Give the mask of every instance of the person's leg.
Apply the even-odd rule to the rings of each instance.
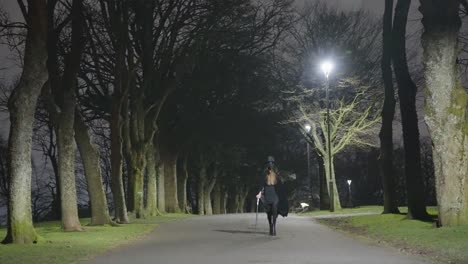
[[[272,235],[272,230],[273,232],[272,225],[273,225],[272,218],[272,204],[265,204],[265,210],[267,214],[267,218],[269,223],[269,234]]]
[[[273,236],[276,236],[276,221],[278,214],[278,202],[277,202],[273,204],[272,204],[271,208],[271,212],[272,232],[271,232]]]

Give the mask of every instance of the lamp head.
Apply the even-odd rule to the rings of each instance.
[[[322,62],[321,67],[322,72],[323,72],[328,79],[329,75],[333,69],[333,67],[334,67],[332,62],[327,60],[327,61]]]
[[[311,129],[311,126],[308,124],[306,124],[304,128],[305,128],[306,132],[309,133]]]
[[[353,180],[347,180],[348,185],[351,185],[352,181]]]

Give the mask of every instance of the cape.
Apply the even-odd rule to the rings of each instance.
[[[276,190],[279,199],[278,208],[278,214],[284,217],[288,217],[289,207],[287,193],[286,185],[282,183],[278,183],[275,187],[275,192]]]

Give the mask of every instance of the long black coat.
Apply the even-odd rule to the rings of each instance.
[[[278,214],[284,217],[288,217],[289,208],[287,192],[287,188],[281,181],[277,181],[279,182],[275,185],[275,191],[278,196],[279,201],[278,204]],[[261,187],[263,191],[266,184],[266,183]],[[263,203],[263,198],[262,201]]]
[[[286,187],[283,183],[279,182],[275,187],[275,189],[279,199],[278,208],[278,214],[284,217],[287,217],[289,211],[289,207]]]

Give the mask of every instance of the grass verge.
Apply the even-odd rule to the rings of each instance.
[[[38,244],[32,245],[0,245],[0,263],[11,263],[20,264],[41,263],[56,264],[75,263],[81,260],[85,260],[118,246],[141,238],[155,229],[160,223],[182,219],[189,217],[189,215],[183,214],[167,214],[167,215],[143,219],[134,219],[131,224],[121,225],[117,227],[105,226],[85,226],[89,223],[89,219],[82,219],[82,224],[85,232],[80,232],[66,233],[61,231],[60,222],[51,222],[37,223],[36,230],[41,237]],[[0,239],[6,236],[6,229],[0,229]]]
[[[464,264],[468,263],[468,226],[450,227],[436,228],[432,222],[426,222],[406,219],[406,215],[371,215],[324,219],[319,219],[318,221],[335,229],[341,230],[362,238],[367,238],[372,241],[396,247],[402,251],[427,257],[438,263],[449,263]]]
[[[314,216],[335,215],[344,215],[348,214],[367,213],[375,213],[377,214],[382,212],[383,208],[382,206],[359,206],[361,207],[349,208],[344,208],[340,210],[336,210],[335,212],[331,212],[327,210],[320,210],[312,211],[301,213],[299,213],[299,215],[304,216]]]

